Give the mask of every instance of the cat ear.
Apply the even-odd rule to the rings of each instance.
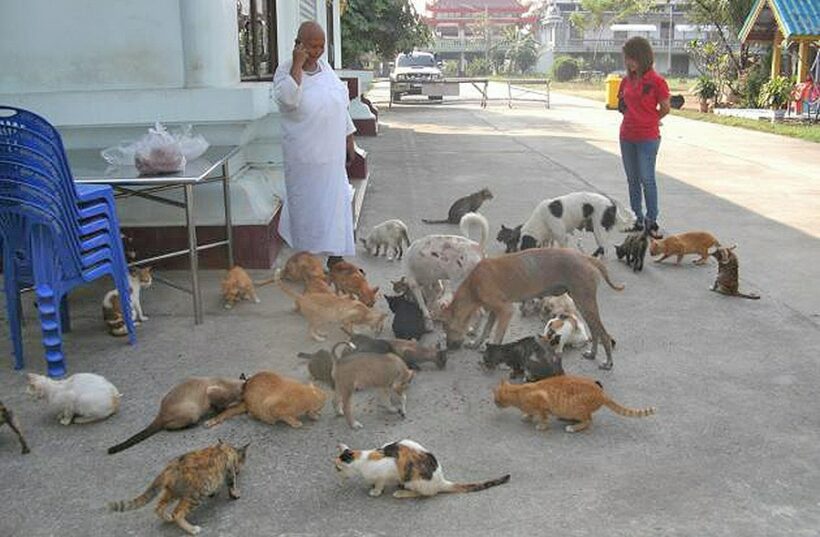
[[[346,451],[351,449],[346,445],[347,444],[342,443],[338,443],[337,446],[337,447],[341,453],[342,452]]]
[[[378,294],[380,287],[381,286],[377,286],[373,288],[373,292],[375,294],[373,295]]]
[[[514,228],[515,231],[520,232],[523,226],[523,224],[520,224]]]
[[[736,249],[737,245],[736,244],[732,245],[733,246],[727,248],[728,251],[732,251],[732,250]]]
[[[219,445],[223,445],[226,443],[220,438],[218,438],[218,440],[217,444]]]

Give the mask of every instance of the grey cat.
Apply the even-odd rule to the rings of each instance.
[[[455,224],[459,224],[463,216],[468,213],[477,211],[485,201],[493,199],[493,195],[487,187],[479,191],[458,199],[451,206],[449,210],[447,219],[439,220],[433,220],[423,219],[422,222],[430,224],[440,224],[444,223]]]

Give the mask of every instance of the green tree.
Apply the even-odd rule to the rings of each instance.
[[[391,59],[399,52],[412,50],[416,47],[427,47],[432,41],[432,32],[423,22],[410,0],[347,0],[344,12],[341,17],[342,55],[343,65],[347,67],[360,66],[363,57],[372,54],[382,59]]]
[[[579,29],[586,31],[591,31],[596,35],[593,48],[592,65],[596,64],[598,45],[604,30],[613,24],[634,14],[647,13],[654,5],[654,0],[581,0],[581,10],[571,13],[570,22]]]
[[[538,59],[539,45],[532,34],[523,32],[518,26],[509,26],[504,29],[501,40],[496,46],[499,49],[504,51],[504,57],[509,63],[510,70],[514,72],[523,73],[527,71],[535,65]]]
[[[739,53],[736,39],[755,0],[690,0],[688,11],[689,19],[693,22],[700,24],[713,26],[718,34],[721,48],[738,74],[747,65],[747,47],[741,47]]]

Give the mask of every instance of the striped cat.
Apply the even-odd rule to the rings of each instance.
[[[380,448],[372,450],[352,450],[343,444],[339,444],[340,453],[335,460],[335,466],[343,477],[360,476],[372,485],[369,495],[375,497],[381,495],[385,486],[397,485],[401,487],[392,494],[396,498],[412,498],[422,496],[427,497],[446,492],[475,492],[509,482],[509,474],[497,479],[478,483],[464,484],[453,483],[444,478],[442,469],[434,455],[414,441],[405,439],[398,442],[386,444]]]
[[[168,522],[174,522],[182,529],[192,535],[199,534],[201,527],[190,524],[186,519],[187,515],[206,498],[215,495],[223,484],[227,484],[230,498],[238,499],[240,495],[237,485],[237,478],[240,470],[245,461],[248,444],[238,449],[220,439],[216,445],[187,453],[171,461],[155,479],[145,492],[133,500],[108,503],[110,509],[119,512],[137,509],[152,501],[155,496],[160,495],[155,511],[160,518]],[[169,504],[175,500],[179,501],[171,513],[166,512]]]
[[[546,378],[537,382],[517,385],[503,381],[493,391],[496,405],[501,408],[512,406],[519,408],[524,414],[524,419],[532,419],[537,422],[536,429],[545,431],[548,427],[548,419],[550,414],[560,419],[576,421],[577,423],[564,427],[567,432],[579,432],[589,427],[592,422],[592,413],[604,405],[617,414],[629,417],[645,417],[655,413],[655,409],[651,407],[644,409],[633,409],[624,407],[615,402],[605,393],[601,384],[593,379],[567,375]]]
[[[129,276],[129,285],[131,300],[132,318],[137,325],[149,318],[143,314],[140,299],[140,290],[151,286],[152,282],[151,267],[131,269]],[[122,313],[122,308],[118,290],[114,289],[108,292],[105,296],[102,303],[103,313],[103,318],[107,325],[110,334],[118,337],[127,335],[127,330]]]

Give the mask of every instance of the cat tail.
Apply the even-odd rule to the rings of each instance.
[[[469,212],[462,217],[459,223],[460,230],[464,236],[469,238],[469,232],[470,226],[477,225],[480,229],[480,238],[478,242],[480,248],[483,252],[489,233],[489,224],[486,218],[481,214],[474,212]]]
[[[133,510],[143,507],[157,496],[161,489],[161,485],[160,478],[163,476],[159,475],[152,483],[146,491],[139,496],[131,500],[124,500],[113,502],[109,502],[108,506],[112,511],[121,512]]]
[[[272,277],[258,281],[254,281],[252,282],[255,287],[259,287],[267,285],[271,283],[278,282],[281,278],[281,269],[277,269]]]
[[[653,407],[649,407],[642,409],[635,409],[622,406],[613,400],[607,397],[604,402],[605,406],[617,414],[628,417],[646,417],[654,414],[656,409]]]
[[[145,440],[163,429],[163,427],[158,418],[156,419],[144,429],[121,443],[111,447],[107,450],[108,454],[114,454],[129,448],[136,444]]]
[[[587,258],[598,270],[608,285],[613,289],[617,291],[621,291],[625,288],[625,284],[617,284],[613,283],[609,276],[608,271],[606,267],[603,262],[599,259],[591,256],[587,256]]]
[[[497,479],[489,480],[484,482],[463,484],[446,481],[445,483],[445,487],[441,492],[463,493],[480,491],[507,483],[510,479],[510,475],[508,474]]]
[[[760,295],[752,294],[747,294],[738,292],[735,296],[737,296],[743,298],[756,300],[761,298]]]
[[[411,244],[406,227],[401,229],[401,240],[408,246]]]
[[[449,219],[436,220],[422,219],[422,222],[428,224],[445,224],[450,223]]]
[[[127,328],[125,325],[124,319],[121,313],[112,307],[107,307],[103,304],[102,308],[103,312],[103,319],[107,326],[110,335],[117,337],[120,337],[128,335]]]

